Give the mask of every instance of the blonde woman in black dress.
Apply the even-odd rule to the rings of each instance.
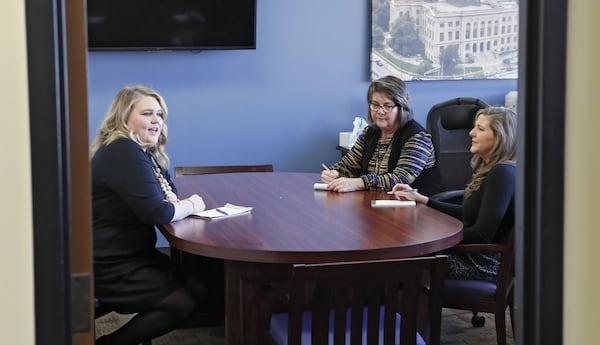
[[[155,225],[177,221],[205,208],[203,200],[196,194],[180,201],[168,172],[169,160],[164,148],[167,141],[167,107],[163,99],[156,91],[142,85],[122,88],[113,101],[98,133],[90,148],[92,185],[95,297],[101,302],[124,314],[137,313],[128,323],[112,333],[97,339],[96,344],[138,344],[169,332],[184,321],[193,312],[203,295],[203,288],[198,279],[186,273],[166,256],[156,249],[156,239]]]

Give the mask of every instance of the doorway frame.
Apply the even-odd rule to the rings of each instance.
[[[518,108],[520,133],[517,196],[517,275],[516,344],[541,345],[562,344],[563,258],[564,219],[563,214],[565,93],[566,60],[565,56],[568,0],[521,0],[520,5],[520,50],[519,103]],[[36,330],[36,344],[71,344],[70,282],[71,278],[71,191],[69,143],[65,136],[68,131],[65,42],[63,28],[65,6],[63,0],[25,0],[26,11],[31,137],[34,255]]]

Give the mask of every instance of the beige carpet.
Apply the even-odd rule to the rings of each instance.
[[[493,315],[481,313],[487,318],[484,328],[475,328],[471,326],[471,312],[448,309],[444,309],[442,321],[442,335],[441,344],[446,345],[492,345],[496,344],[494,321]],[[224,331],[223,327],[205,327],[199,328],[177,329],[159,338],[153,339],[153,345],[224,345]],[[115,314],[117,313],[111,313],[96,320],[96,335],[99,336],[110,332],[128,320],[130,316]],[[510,321],[510,317],[507,312],[507,345],[513,345],[514,343]]]
[[[480,328],[476,328],[471,325],[472,312],[467,311],[448,309],[444,308],[442,316],[441,345],[497,345],[495,327],[494,314],[482,313],[479,314],[486,317],[485,327]],[[510,316],[507,309],[506,317],[507,339],[507,345],[514,345],[513,333],[510,321]]]

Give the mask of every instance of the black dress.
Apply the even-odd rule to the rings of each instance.
[[[110,305],[119,312],[126,313],[138,312],[165,297],[180,286],[178,268],[169,257],[156,250],[156,239],[155,224],[169,223],[174,214],[174,206],[167,201],[154,172],[151,157],[136,143],[132,139],[122,138],[98,149],[91,161],[93,222],[95,295],[101,302]],[[167,171],[163,170],[162,174],[176,191]]]

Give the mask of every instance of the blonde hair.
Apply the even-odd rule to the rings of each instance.
[[[490,154],[489,161],[486,163],[482,158],[477,155],[473,155],[471,162],[473,173],[471,180],[465,189],[465,197],[469,196],[473,193],[478,190],[482,183],[493,166],[497,164],[516,164],[516,147],[517,125],[517,116],[515,112],[503,107],[489,107],[478,111],[475,117],[475,121],[479,116],[484,115],[488,117],[490,126],[494,134],[495,141]]]
[[[167,140],[167,129],[166,120],[168,116],[168,110],[165,101],[159,93],[152,89],[141,85],[123,87],[116,95],[109,108],[95,139],[90,146],[90,160],[102,145],[108,145],[117,139],[122,138],[130,138],[146,149],[163,169],[168,169],[169,165],[169,158],[165,151],[165,147]],[[127,127],[127,122],[134,106],[140,99],[148,96],[157,100],[163,112],[163,119],[165,122],[162,127],[158,141],[156,145],[150,146],[141,142],[135,133]]]

